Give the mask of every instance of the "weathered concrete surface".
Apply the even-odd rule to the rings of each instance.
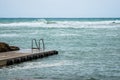
[[[1,67],[7,64],[7,61],[5,60],[0,60],[0,67]]]

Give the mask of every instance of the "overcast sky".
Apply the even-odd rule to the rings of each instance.
[[[120,17],[120,0],[0,0],[0,17],[54,17],[52,18],[59,17],[78,17],[76,18],[85,17]]]

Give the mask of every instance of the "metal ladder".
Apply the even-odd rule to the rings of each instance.
[[[39,39],[38,44],[36,39],[32,39],[32,41],[31,48],[33,53],[33,49],[37,49],[40,53],[40,51],[44,51],[45,50],[45,46],[44,39]],[[34,42],[35,44],[36,47],[34,47]],[[41,42],[42,44],[42,49],[41,46]]]

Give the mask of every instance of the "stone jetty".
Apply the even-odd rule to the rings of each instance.
[[[58,54],[58,51],[54,50],[46,51],[40,51],[37,49],[26,49],[20,50],[20,48],[15,46],[9,46],[8,44],[1,42],[0,43],[0,67],[11,65],[23,62],[28,61],[35,59],[41,58],[53,55]]]

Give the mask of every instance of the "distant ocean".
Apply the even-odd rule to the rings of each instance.
[[[34,37],[38,40],[42,37],[45,41],[45,45],[47,50],[58,50],[60,54],[44,58],[26,62],[19,64],[12,65],[7,67],[4,67],[0,69],[0,80],[17,80],[30,79],[55,80],[120,80],[120,18],[0,18],[0,42],[6,42],[10,44],[10,45],[14,45],[18,46],[22,49],[26,49],[31,48],[31,41]]]

